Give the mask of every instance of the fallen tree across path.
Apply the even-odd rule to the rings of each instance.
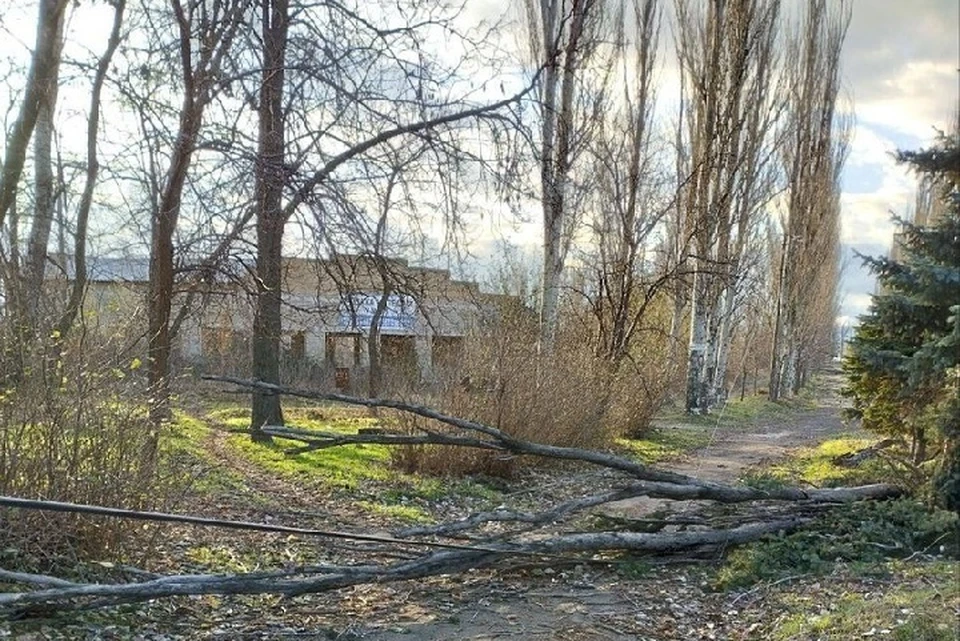
[[[794,530],[827,505],[898,496],[898,487],[880,484],[846,488],[813,489],[778,487],[765,489],[705,481],[690,476],[657,469],[609,452],[555,446],[517,439],[492,426],[447,415],[428,407],[394,400],[368,399],[307,391],[219,376],[218,381],[267,392],[406,412],[440,423],[445,431],[423,428],[413,435],[366,431],[355,434],[339,434],[277,426],[265,426],[265,433],[302,444],[288,453],[369,443],[400,447],[425,444],[493,450],[516,456],[530,456],[579,462],[618,472],[624,480],[604,492],[565,501],[537,512],[522,512],[503,507],[448,523],[395,530],[389,535],[344,532],[186,515],[146,512],[0,496],[0,507],[74,512],[102,516],[339,539],[351,539],[384,546],[383,552],[400,548],[406,556],[402,561],[366,563],[359,565],[313,565],[270,572],[212,575],[139,576],[137,582],[108,584],[73,583],[62,578],[0,570],[0,582],[38,587],[31,591],[0,593],[0,615],[18,617],[73,608],[101,607],[174,596],[213,594],[276,594],[291,596],[329,591],[360,584],[401,581],[507,564],[510,558],[534,556],[549,560],[581,561],[618,550],[660,555],[744,544],[772,533]],[[737,518],[735,527],[710,527],[708,520],[698,519],[690,529],[648,532],[618,531],[566,532],[556,528],[589,508],[634,497],[732,504],[753,503],[774,508]]]

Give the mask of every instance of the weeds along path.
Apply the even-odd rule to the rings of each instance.
[[[248,438],[244,434],[217,420],[204,417],[210,428],[204,442],[204,449],[215,467],[214,473],[224,476],[227,487],[223,493],[218,493],[218,508],[246,516],[254,515],[258,518],[264,514],[279,516],[292,512],[298,513],[298,524],[303,525],[303,519],[316,510],[320,501],[327,499],[329,493],[314,484],[306,482],[295,482],[250,460],[229,441],[233,438]]]
[[[845,424],[841,416],[841,374],[833,370],[827,373],[818,383],[809,399],[766,408],[758,416],[739,422],[720,409],[715,414],[688,422],[680,420],[660,423],[657,427],[662,430],[689,430],[707,434],[707,444],[677,459],[659,464],[662,468],[707,480],[728,483],[737,483],[747,471],[762,464],[782,459],[792,450],[803,447],[811,447],[840,434],[853,434],[858,432],[858,428]],[[608,504],[603,512],[633,517],[643,516],[668,503],[661,500],[638,498]]]

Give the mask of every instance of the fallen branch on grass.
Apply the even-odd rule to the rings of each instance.
[[[454,573],[490,566],[501,560],[518,555],[555,554],[581,552],[628,551],[652,553],[666,553],[707,546],[742,544],[772,533],[790,531],[803,524],[803,519],[788,519],[776,522],[745,525],[730,530],[660,534],[612,532],[569,534],[537,541],[503,543],[501,550],[446,550],[425,555],[412,560],[386,565],[307,567],[287,572],[217,575],[179,575],[126,584],[81,584],[27,592],[0,594],[0,610],[8,616],[19,617],[77,607],[90,607],[89,601],[93,599],[98,607],[149,600],[163,597],[212,594],[225,595],[278,594],[290,597],[324,592],[360,584],[393,582]]]
[[[888,438],[862,449],[834,457],[832,461],[835,465],[848,468],[855,467],[866,460],[877,457],[883,450],[902,444],[901,440]]]
[[[651,553],[673,553],[746,543],[771,533],[793,530],[809,520],[808,516],[771,514],[734,528],[670,532],[589,532],[523,536],[532,527],[560,522],[581,511],[609,502],[643,496],[683,501],[704,500],[728,503],[759,501],[786,501],[798,506],[820,505],[897,496],[900,490],[890,485],[871,485],[852,488],[804,489],[787,487],[763,489],[704,481],[685,475],[664,471],[606,452],[554,446],[517,439],[494,427],[444,414],[429,407],[398,401],[311,392],[228,377],[205,377],[260,391],[369,407],[388,408],[427,418],[467,434],[445,433],[422,429],[420,434],[361,433],[346,435],[275,426],[264,428],[271,435],[304,443],[300,451],[366,443],[400,447],[425,444],[495,450],[505,454],[533,456],[582,462],[627,474],[623,485],[598,494],[566,501],[539,513],[521,512],[504,508],[476,514],[447,524],[398,531],[394,537],[351,533],[183,515],[146,512],[0,496],[0,506],[73,512],[92,515],[366,541],[379,544],[430,546],[441,550],[393,563],[346,566],[314,566],[285,571],[222,575],[176,575],[120,584],[75,584],[53,577],[0,571],[0,580],[49,588],[28,592],[0,594],[0,612],[13,616],[79,607],[99,607],[180,595],[229,594],[279,594],[289,596],[328,591],[354,585],[407,580],[486,567],[519,555],[543,557],[623,551]],[[499,533],[465,545],[409,538],[458,535],[494,522],[524,524],[523,528]],[[386,551],[373,549],[371,555]]]
[[[494,442],[478,439],[462,438],[433,433],[407,436],[385,433],[373,433],[338,435],[288,427],[266,426],[263,431],[272,436],[306,443],[307,447],[290,450],[293,455],[302,451],[357,444],[378,444],[399,446],[429,444],[454,444],[458,446],[492,449],[519,455],[532,454],[550,458],[550,454],[541,451],[540,447],[564,450],[564,459],[582,461],[628,473],[632,476],[644,479],[618,491],[625,494],[605,502],[641,496],[679,500],[712,500],[729,503],[763,500],[807,501],[839,503],[868,499],[892,498],[901,494],[898,487],[886,484],[876,484],[847,488],[808,489],[789,487],[754,488],[699,480],[693,477],[661,471],[611,454],[574,448],[555,448],[512,438],[498,439]]]
[[[188,515],[131,510],[101,506],[52,501],[24,499],[16,497],[0,496],[0,507],[94,515],[145,521],[186,524],[240,530],[290,534],[297,535],[393,544],[415,544],[423,546],[474,551],[478,548],[435,542],[418,542],[378,535],[296,527],[245,521],[239,521]]]
[[[549,445],[518,439],[492,426],[448,415],[426,406],[390,399],[370,399],[334,393],[317,392],[226,376],[202,376],[204,380],[224,382],[246,388],[287,396],[335,402],[364,407],[391,409],[430,419],[454,428],[483,435],[488,438],[464,438],[428,431],[421,435],[409,436],[385,433],[371,433],[339,435],[278,426],[264,426],[263,431],[273,436],[304,442],[309,448],[316,449],[359,443],[397,445],[445,444],[499,450],[520,456],[532,456],[582,462],[623,472],[638,479],[662,485],[650,487],[650,496],[682,500],[701,499],[735,502],[769,499],[784,500],[819,500],[835,502],[898,496],[901,491],[893,485],[880,485],[822,490],[808,490],[788,487],[760,489],[703,481],[690,476],[656,469],[633,460],[605,452]]]
[[[202,376],[204,380],[224,382],[258,391],[315,400],[332,401],[361,407],[391,409],[433,420],[458,429],[486,436],[484,448],[489,449],[495,445],[514,454],[584,462],[620,471],[641,479],[676,483],[697,482],[694,478],[685,475],[654,469],[630,459],[599,451],[548,445],[515,438],[497,428],[477,422],[451,416],[422,405],[389,399],[370,399],[334,393],[316,392],[256,381],[224,376]],[[371,437],[391,437],[396,435],[364,434]],[[282,430],[287,428],[269,427],[274,430]]]

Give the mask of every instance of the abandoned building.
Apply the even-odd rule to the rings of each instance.
[[[371,346],[378,351],[382,380],[394,385],[435,381],[455,375],[465,338],[479,323],[497,318],[504,297],[482,293],[477,283],[453,279],[447,270],[408,265],[407,260],[341,256],[337,260],[285,258],[282,267],[282,322],[283,368],[286,378],[322,382],[345,391],[362,389],[371,361]],[[180,364],[199,371],[236,374],[249,371],[254,305],[251,270],[238,263],[212,274],[191,276],[186,269],[172,308],[175,321],[174,357]],[[149,258],[95,257],[88,259],[88,286],[84,314],[103,328],[133,323],[145,327]],[[71,260],[58,263],[54,258],[50,279],[68,283],[72,278]]]

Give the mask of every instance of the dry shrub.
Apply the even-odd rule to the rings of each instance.
[[[480,329],[466,338],[459,367],[445,376],[431,397],[418,400],[438,407],[448,414],[492,425],[516,438],[554,445],[582,448],[603,448],[609,446],[613,438],[625,433],[642,431],[660,405],[668,378],[660,372],[665,362],[666,346],[652,340],[648,357],[627,359],[615,367],[595,355],[589,336],[583,331],[570,330],[560,335],[552,356],[538,355],[536,317],[528,310],[517,307],[504,310],[497,322]],[[515,471],[519,459],[498,452],[442,446],[429,446],[400,450],[395,459],[407,471],[447,474],[478,473],[507,476]],[[411,430],[422,427],[434,430],[446,429],[419,418],[402,417],[397,420]],[[637,346],[643,353],[647,346]]]
[[[147,418],[147,397],[138,360],[125,349],[130,343],[95,336],[79,329],[66,340],[2,341],[6,347],[0,354],[0,365],[6,375],[0,381],[0,494],[12,496],[141,509],[159,507],[171,486],[158,475],[158,458],[155,451],[156,434]],[[20,509],[0,509],[0,546],[5,562],[20,567],[43,568],[70,558],[121,558],[125,552],[144,547],[135,537],[143,534],[142,526],[131,521]]]

